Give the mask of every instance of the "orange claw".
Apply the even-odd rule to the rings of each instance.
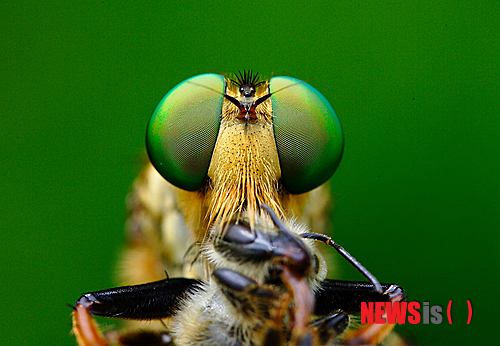
[[[387,323],[385,324],[368,324],[362,327],[348,332],[344,339],[344,345],[376,345],[380,344],[383,340],[387,338],[396,325]],[[391,298],[391,302],[403,301],[405,299],[404,294],[398,293]],[[385,319],[387,318],[387,313],[386,311],[382,317]],[[401,339],[401,345],[406,345],[406,343]]]
[[[365,326],[358,329],[353,330],[346,335],[344,343],[346,345],[377,345],[386,338],[395,326],[395,324],[370,324]]]
[[[86,306],[78,302],[73,312],[73,331],[76,337],[79,346],[108,346],[111,344],[104,337],[97,324],[90,314]]]

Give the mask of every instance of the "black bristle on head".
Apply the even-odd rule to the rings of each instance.
[[[252,85],[256,87],[264,83],[264,81],[262,81],[258,82],[259,76],[258,72],[254,75],[252,70],[243,70],[243,74],[240,69],[235,75],[237,79],[238,80],[235,80],[231,79],[231,81],[238,85],[240,87],[244,86],[245,85]]]

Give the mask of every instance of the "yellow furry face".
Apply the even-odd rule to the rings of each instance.
[[[184,216],[192,221],[191,228],[202,239],[207,236],[207,231],[214,225],[223,224],[232,217],[245,211],[249,213],[250,227],[254,227],[255,214],[262,202],[267,204],[281,217],[300,216],[303,205],[301,195],[321,185],[333,174],[341,158],[343,147],[342,131],[335,113],[329,103],[316,89],[304,82],[290,77],[277,77],[260,81],[257,74],[244,72],[237,75],[235,80],[215,74],[198,75],[182,82],[166,95],[153,114],[147,131],[147,146],[151,161],[165,179],[186,192],[180,198],[190,204],[189,212],[197,217]],[[211,236],[219,237],[224,231],[217,228]]]
[[[254,215],[259,205],[266,202],[281,215],[285,214],[278,193],[281,173],[273,130],[271,103],[269,99],[261,104],[253,119],[242,121],[238,118],[240,111],[234,104],[226,100],[223,104],[221,125],[208,173],[210,187],[208,197],[208,205],[211,217],[209,224],[219,220],[223,221],[235,214],[239,215],[246,209],[250,215],[249,219],[252,227],[254,226]],[[249,102],[254,102],[267,93],[268,85],[264,84]],[[227,94],[236,98],[240,97],[234,87],[227,89]]]

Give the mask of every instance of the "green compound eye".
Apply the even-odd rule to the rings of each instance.
[[[151,118],[147,129],[146,140],[148,154],[153,165],[165,179],[174,185],[182,189],[193,191],[201,187],[206,177],[219,130],[225,85],[224,77],[217,74],[202,74],[183,81],[175,87],[164,97],[155,110]]]
[[[294,78],[280,76],[270,79],[270,88],[273,113],[274,132],[284,184],[291,193],[298,194],[307,192],[317,187],[327,181],[335,171],[341,159],[344,144],[342,131],[340,123],[332,107],[325,97],[309,84]]]

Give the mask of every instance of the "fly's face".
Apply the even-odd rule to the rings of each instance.
[[[241,90],[249,87],[231,82],[227,86],[222,109],[221,124],[207,174],[207,180],[211,187],[207,194],[208,210],[213,217],[208,224],[224,222],[236,214],[241,215],[245,208],[250,215],[250,221],[252,228],[259,203],[265,202],[273,205],[278,212],[283,213],[283,205],[279,203],[281,199],[278,192],[278,182],[281,177],[281,173],[278,154],[274,137],[271,104],[268,95],[268,83],[262,83],[248,98]],[[255,107],[257,101],[267,98],[259,106]]]
[[[316,89],[304,82],[290,77],[276,77],[263,81],[258,81],[258,76],[251,73],[239,74],[236,81],[216,74],[206,74],[193,77],[177,85],[160,103],[151,118],[147,133],[147,147],[151,161],[165,179],[181,189],[195,193],[185,193],[179,198],[191,201],[191,205],[199,206],[199,212],[189,211],[199,216],[198,220],[191,220],[192,229],[203,231],[202,237],[212,224],[221,224],[246,210],[249,214],[251,227],[260,203],[266,203],[281,217],[299,216],[303,206],[302,199],[298,196],[319,186],[329,179],[337,167],[343,151],[343,138],[339,121],[331,105]]]

